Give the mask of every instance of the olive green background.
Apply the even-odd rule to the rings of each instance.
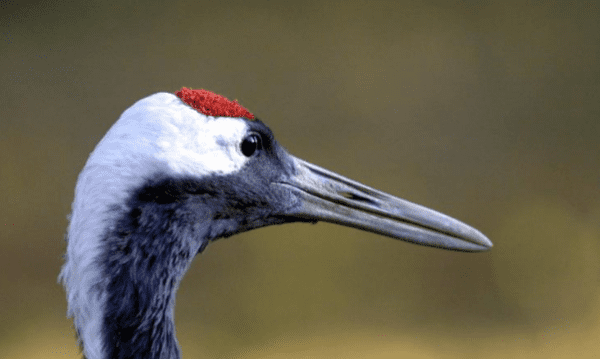
[[[238,101],[269,125],[281,143],[294,155],[379,189],[438,210],[469,223],[487,235],[496,245],[487,253],[469,254],[426,248],[331,224],[294,224],[257,230],[213,243],[196,260],[180,286],[175,320],[184,358],[593,358],[600,354],[600,12],[597,2],[457,1],[339,1],[335,2],[219,1],[135,1],[88,2],[0,0],[0,356],[8,358],[52,358],[79,357],[71,320],[67,319],[65,293],[57,281],[65,245],[63,240],[77,176],[96,143],[124,110],[139,99],[160,90],[174,92],[182,86],[208,89]]]

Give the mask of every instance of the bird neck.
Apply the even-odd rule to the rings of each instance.
[[[78,328],[86,353],[92,353],[89,359],[123,358],[140,359],[168,359],[180,357],[174,326],[174,309],[176,292],[179,284],[195,256],[205,248],[209,241],[258,227],[285,222],[285,217],[269,216],[270,207],[260,205],[246,187],[238,186],[247,197],[231,191],[231,178],[217,176],[198,181],[184,178],[174,179],[169,178],[150,180],[129,196],[122,205],[109,207],[112,218],[99,221],[110,230],[99,239],[99,255],[92,260],[91,273],[99,273],[90,280],[86,280],[77,273],[71,273],[74,282],[83,280],[92,300],[73,305]],[[94,227],[85,224],[76,226],[91,231]],[[88,300],[88,296],[73,296],[76,300],[80,297]],[[98,264],[101,270],[95,270]]]
[[[116,227],[116,231],[107,238],[104,265],[105,276],[110,279],[107,284],[105,309],[103,317],[103,342],[107,358],[127,358],[151,359],[181,358],[175,334],[174,321],[174,312],[175,298],[179,283],[195,256],[206,242],[196,240],[203,237],[194,232],[193,227],[181,225],[184,221],[176,215],[178,211],[156,205],[138,207],[126,215]]]

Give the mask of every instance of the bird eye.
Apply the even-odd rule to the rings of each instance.
[[[252,133],[243,139],[240,147],[242,152],[244,156],[249,157],[253,155],[257,150],[262,150],[262,141],[260,136],[256,133]]]

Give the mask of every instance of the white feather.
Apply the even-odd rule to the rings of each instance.
[[[245,121],[239,118],[213,117],[204,115],[191,108],[174,95],[167,93],[157,93],[141,100],[125,111],[92,152],[78,179],[68,231],[68,243],[66,260],[59,277],[66,289],[68,298],[68,315],[73,317],[81,340],[85,343],[84,354],[89,359],[104,359],[104,351],[102,339],[103,311],[106,300],[107,280],[103,275],[100,259],[102,254],[101,239],[107,232],[113,230],[117,214],[125,210],[127,196],[148,178],[163,173],[169,175],[188,175],[198,177],[214,174],[227,174],[240,170],[247,160],[240,150],[240,143],[248,131]]]

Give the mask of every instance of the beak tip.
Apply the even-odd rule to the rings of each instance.
[[[478,232],[478,236],[476,238],[476,243],[481,246],[480,252],[481,251],[485,251],[489,250],[493,247],[493,243],[484,235],[480,232]]]

